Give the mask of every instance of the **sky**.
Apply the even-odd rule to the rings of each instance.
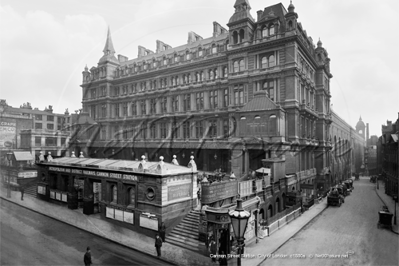
[[[0,0],[0,98],[6,100],[9,105],[17,107],[27,102],[41,110],[52,104],[55,113],[63,113],[67,107],[70,113],[81,108],[82,93],[81,88],[83,71],[86,64],[89,68],[96,66],[102,54],[109,25],[116,54],[121,54],[131,59],[137,58],[139,44],[150,50],[156,51],[156,39],[174,47],[186,44],[189,31],[193,31],[204,38],[212,37],[213,20],[225,27],[233,13],[235,0],[119,0],[115,1],[95,0],[80,1],[76,0]],[[330,58],[330,70],[333,76],[330,83],[332,109],[349,124],[354,128],[360,117],[370,128],[370,135],[381,135],[381,126],[386,125],[387,120],[397,121],[399,109],[399,29],[399,0],[293,0],[298,19],[315,44],[320,39]],[[268,0],[248,0],[251,6],[251,15],[256,19],[256,12],[279,2]],[[282,3],[287,9],[290,2],[286,0]]]

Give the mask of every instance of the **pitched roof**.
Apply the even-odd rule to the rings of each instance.
[[[266,96],[266,92],[264,91],[259,91],[254,94],[254,98],[241,108],[240,112],[258,111],[278,109],[278,107],[270,98]]]
[[[265,8],[261,17],[259,21],[258,22],[266,21],[266,20],[278,17],[282,22],[284,19],[284,17],[287,12],[283,5],[280,3],[273,5]]]

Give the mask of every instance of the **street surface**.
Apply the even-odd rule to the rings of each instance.
[[[399,251],[398,235],[387,229],[378,229],[377,224],[379,219],[378,212],[381,208],[383,204],[374,191],[375,183],[370,183],[368,179],[360,179],[360,181],[354,181],[354,190],[350,195],[345,198],[345,203],[338,207],[329,207],[311,222],[302,230],[288,241],[273,254],[260,264],[263,265],[274,265],[278,266],[287,265],[321,265],[325,266],[332,265],[399,265],[398,253]]]
[[[0,265],[84,265],[83,258],[87,246],[90,246],[94,265],[169,265],[161,261],[156,258],[125,247],[92,234],[34,212],[27,209],[1,199],[1,207],[0,211],[1,223],[1,242]]]

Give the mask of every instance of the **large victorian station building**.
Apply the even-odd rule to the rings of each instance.
[[[212,213],[228,197],[228,203],[234,203],[235,193],[252,202],[256,211],[252,214],[259,215],[258,221],[268,219],[285,210],[288,193],[299,193],[307,200],[359,171],[363,150],[365,139],[355,130],[330,109],[331,92],[330,87],[330,58],[320,39],[315,43],[298,21],[298,16],[292,3],[288,6],[288,10],[280,3],[258,11],[256,19],[250,14],[251,7],[248,0],[236,0],[233,13],[225,28],[214,21],[212,37],[204,38],[193,32],[189,32],[187,43],[177,47],[173,47],[157,39],[155,52],[139,45],[138,58],[130,59],[123,55],[116,56],[109,29],[102,56],[97,65],[83,70],[83,113],[88,114],[96,122],[85,129],[84,136],[76,144],[86,157],[131,160],[139,160],[143,154],[150,161],[157,161],[161,155],[169,163],[175,154],[180,165],[188,165],[193,155],[199,172],[212,172],[216,170],[238,178],[227,180],[224,188],[211,188],[207,185],[222,186],[217,182],[203,185],[203,202],[210,206],[207,212]],[[113,202],[111,183],[118,180],[102,181],[106,201]],[[72,166],[53,167],[45,171],[56,172]],[[189,185],[191,201],[196,200],[194,186]],[[163,222],[162,210],[151,209]],[[205,194],[216,190],[220,192],[220,198]],[[159,176],[159,186],[160,192],[164,185],[163,177]],[[97,176],[88,183],[101,182]]]

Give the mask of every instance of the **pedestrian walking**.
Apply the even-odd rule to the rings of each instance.
[[[162,240],[159,235],[160,234],[157,234],[155,240],[155,245],[157,253],[157,256],[160,257],[161,255]]]
[[[85,266],[90,266],[92,263],[91,252],[90,247],[87,247],[87,250],[84,256],[84,262]]]
[[[166,227],[164,223],[162,222],[159,228],[159,234],[162,240],[162,242],[166,242],[165,237],[166,231]]]
[[[21,196],[21,200],[23,201],[24,192],[24,188],[21,184],[20,188]]]

